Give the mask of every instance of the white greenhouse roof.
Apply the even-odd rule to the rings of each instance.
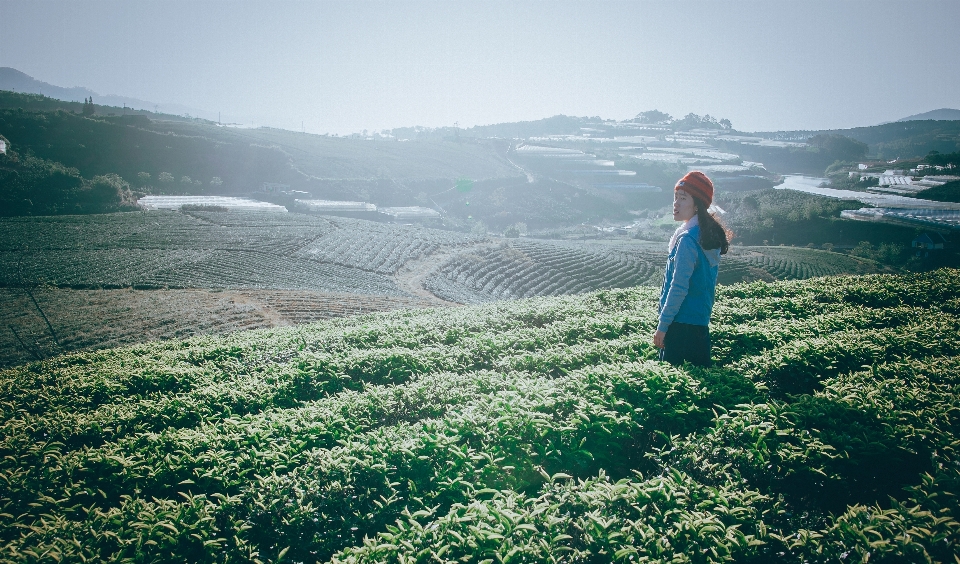
[[[350,212],[377,212],[377,206],[371,203],[355,201],[310,200],[304,200],[298,199],[295,201],[308,207],[313,211],[327,211]]]
[[[582,156],[586,153],[582,151],[574,149],[559,148],[533,145],[521,145],[515,150],[519,153],[534,154],[544,156]]]
[[[212,206],[223,207],[232,210],[259,211],[288,212],[285,207],[270,203],[243,198],[220,196],[152,196],[140,197],[138,204],[148,210],[160,210],[165,209],[176,210],[185,205]]]
[[[438,211],[428,208],[416,206],[410,206],[406,207],[383,207],[379,208],[380,213],[390,216],[396,219],[415,219],[438,218],[442,215]]]

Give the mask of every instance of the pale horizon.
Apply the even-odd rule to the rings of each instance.
[[[736,129],[745,131],[843,128],[874,125],[941,108],[960,108],[960,37],[953,28],[960,19],[960,3],[948,1],[826,2],[778,3],[762,2],[369,2],[265,3],[189,2],[32,2],[0,0],[0,63],[58,87],[84,87],[104,95],[128,96],[163,105],[190,107],[235,118],[244,123],[311,132],[344,134],[407,127],[470,126],[541,119],[559,114],[621,120],[654,108],[677,117],[692,113],[730,119]]]

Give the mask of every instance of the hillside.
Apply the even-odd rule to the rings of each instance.
[[[523,297],[575,294],[595,290],[661,283],[665,244],[631,240],[548,241],[523,238],[507,239],[339,217],[267,212],[158,212],[8,218],[0,222],[0,368],[69,351],[95,349],[150,340],[298,324],[325,318],[392,309],[485,302]],[[812,249],[779,247],[735,247],[721,264],[720,283],[728,284],[746,280],[805,279],[816,275],[876,273],[878,264],[854,257]]]
[[[955,121],[960,120],[960,110],[948,108],[942,108],[940,109],[934,110],[910,116],[896,120],[899,122],[925,120],[946,120]]]
[[[78,105],[89,97],[94,99],[95,104],[102,105],[127,108],[127,112],[139,110],[144,113],[154,114],[151,112],[145,112],[146,109],[157,109],[159,104],[126,96],[112,95],[102,95],[84,87],[75,87],[65,88],[38,80],[16,69],[8,67],[0,67],[0,91],[9,91],[24,94],[38,94],[49,104],[59,102],[58,106],[62,108],[63,102],[72,102]],[[216,117],[215,112],[211,112],[176,104],[162,104],[166,118],[183,119],[183,114],[199,115],[203,114],[208,117]],[[32,103],[38,102],[33,98]]]
[[[849,246],[865,241],[875,244],[909,245],[911,240],[916,236],[916,228],[886,224],[851,221],[840,218],[840,211],[864,207],[862,203],[822,197],[791,190],[772,189],[737,193],[721,193],[716,196],[716,203],[727,212],[722,218],[725,223],[735,234],[735,243],[746,245],[812,245],[819,247],[824,245]]]
[[[36,156],[77,168],[83,177],[113,172],[138,185],[139,172],[149,173],[150,179],[142,182],[158,189],[192,193],[211,189],[208,182],[214,175],[224,182],[217,190],[233,193],[258,190],[263,182],[287,183],[297,188],[317,188],[309,183],[335,180],[396,181],[455,179],[460,176],[478,179],[516,176],[520,173],[502,157],[502,150],[495,145],[464,145],[448,143],[391,143],[303,134],[281,130],[219,127],[209,122],[152,120],[143,114],[87,117],[66,111],[29,112],[20,110],[13,94],[0,92],[0,131],[17,151],[32,151]],[[167,172],[177,181],[168,186],[159,182],[160,172]],[[178,181],[185,175],[191,179],[190,186]],[[200,187],[192,186],[194,180],[200,181]]]
[[[960,120],[940,120],[933,118],[925,118],[921,120],[895,122],[878,125],[837,130],[809,131],[771,132],[757,133],[757,135],[774,138],[807,139],[816,135],[841,135],[867,144],[869,157],[883,160],[922,158],[932,151],[943,153],[952,153],[960,150]]]
[[[719,291],[712,332],[716,369],[677,369],[652,361],[656,290],[641,288],[459,308],[374,314],[298,327],[139,345],[122,349],[65,356],[0,372],[3,431],[0,437],[0,559],[10,562],[98,561],[263,562],[525,561],[530,562],[690,561],[711,562],[950,562],[960,541],[960,460],[957,453],[960,406],[960,271],[943,270],[922,275],[838,278],[732,286]]]
[[[930,200],[948,202],[960,202],[960,181],[951,181],[940,186],[932,187],[917,193],[916,197]]]

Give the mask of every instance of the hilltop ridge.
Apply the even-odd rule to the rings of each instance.
[[[147,101],[132,97],[112,94],[103,95],[88,88],[79,86],[71,87],[62,87],[38,80],[23,72],[11,67],[0,67],[0,89],[22,93],[41,94],[46,97],[72,102],[81,102],[92,96],[96,104],[143,110],[153,110],[160,106],[165,113],[179,115],[188,114],[209,119],[216,119],[217,113],[212,111],[199,109],[176,103],[160,103],[153,101]]]
[[[953,121],[960,120],[960,109],[942,108],[898,119],[898,122],[922,120],[946,120]]]

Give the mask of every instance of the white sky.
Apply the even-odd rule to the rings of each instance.
[[[943,107],[960,107],[960,0],[700,1],[390,1],[90,1],[0,0],[0,66],[10,66],[58,87],[84,86],[101,94],[125,95],[159,103],[180,104],[240,116],[259,124],[316,132],[345,133],[405,126],[462,126],[538,119],[558,114],[626,119],[644,110],[658,109],[679,117],[691,112],[729,118],[739,130],[820,129],[871,125]]]

